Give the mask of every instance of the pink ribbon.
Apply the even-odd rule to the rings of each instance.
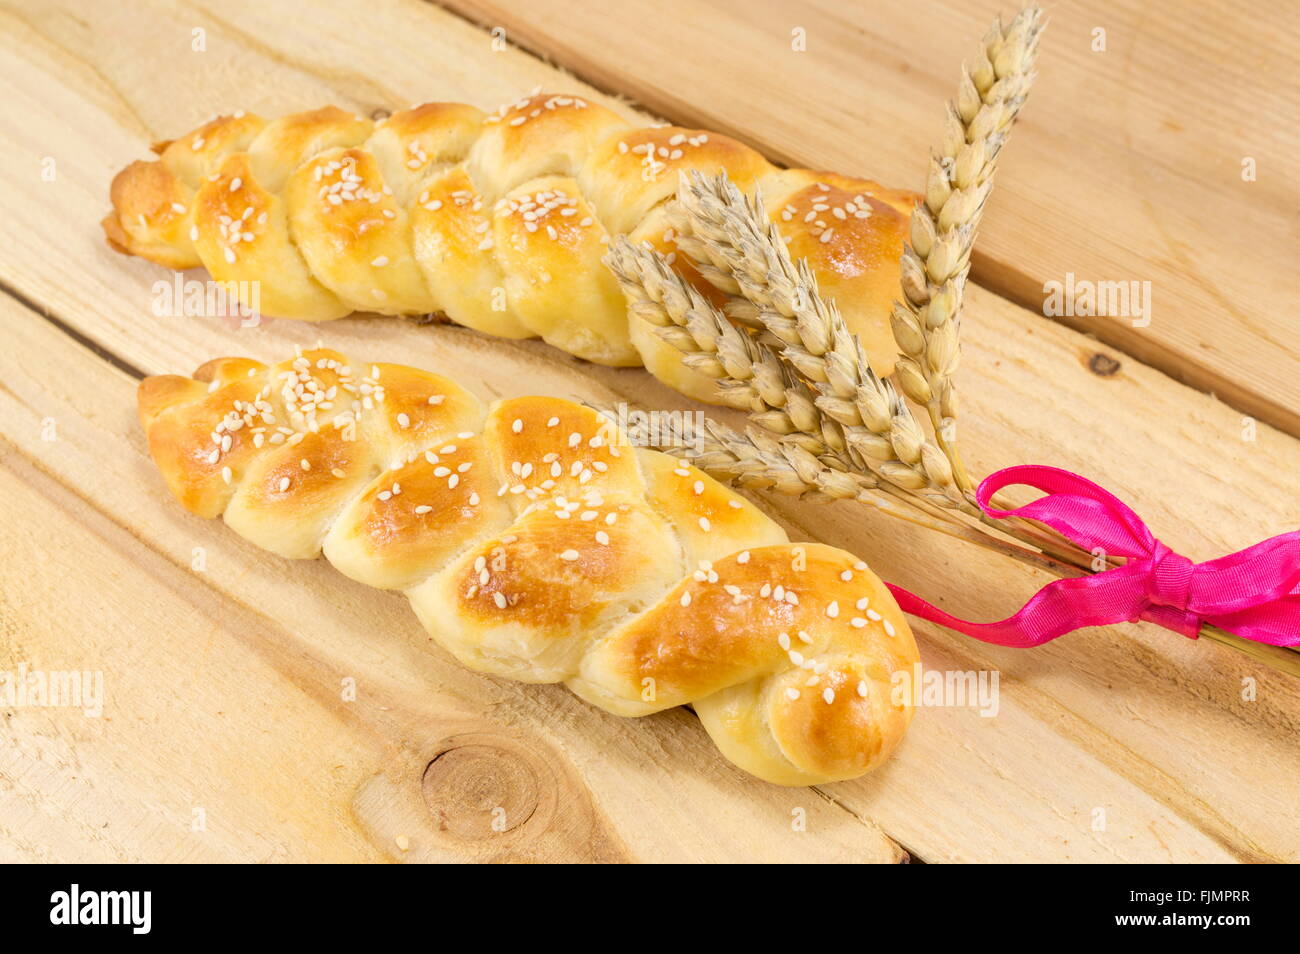
[[[897,586],[889,585],[904,611],[989,643],[1020,648],[1036,646],[1079,628],[1145,620],[1195,639],[1203,622],[1212,624],[1243,638],[1274,645],[1300,645],[1300,531],[1285,533],[1219,559],[1196,565],[1158,541],[1132,509],[1098,485],[1064,469],[1028,465],[1008,468],[987,477],[978,488],[977,501],[985,513],[995,518],[1024,517],[1046,524],[1085,549],[1127,558],[1126,564],[1089,576],[1057,580],[1040,589],[1016,614],[999,622],[980,624],[958,619]],[[1044,491],[1047,495],[1013,511],[989,507],[993,494],[1018,483]]]

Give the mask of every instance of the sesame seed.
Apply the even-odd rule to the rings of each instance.
[[[786,688],[785,693],[787,698],[793,701],[800,698],[800,690],[793,688]]]
[[[290,483],[290,479],[287,477],[282,477],[278,484],[278,490],[283,493],[289,489]]]
[[[738,564],[747,564],[750,560],[751,556],[750,551],[746,550],[741,552],[737,557],[736,560]]]
[[[710,521],[705,517],[699,517],[699,527],[705,532],[709,532],[711,529]]]
[[[867,620],[861,617],[855,617],[850,620],[851,627],[857,628],[864,628],[867,624]]]
[[[389,264],[389,257],[381,255],[376,257],[371,261],[371,265],[375,267],[382,267]]]
[[[409,416],[405,413],[399,413],[397,416],[397,421],[400,427],[405,429],[409,427],[411,422]]]
[[[684,591],[680,599],[680,604],[683,608],[689,606],[691,602],[691,593],[688,591]]]
[[[547,422],[547,427],[549,428],[557,426],[560,422],[558,417],[552,416]]]
[[[867,611],[867,617],[873,621],[881,621],[882,617],[880,613],[873,609]]]
[[[574,561],[579,558],[579,554],[577,550],[571,549],[567,549],[560,554],[560,559],[567,561]]]
[[[696,481],[693,486],[694,493],[697,495],[701,495],[704,490],[704,485],[702,481]]]
[[[896,632],[895,628],[891,622],[886,619],[883,624],[886,634],[890,637],[896,636]]]
[[[507,607],[507,600],[503,593],[499,592],[494,593],[494,601],[497,607],[503,609]]]
[[[427,403],[430,405],[438,405],[444,402],[444,395],[435,394],[429,396]]]
[[[523,428],[523,423],[522,419],[515,419],[512,424],[512,431],[515,433],[520,433]]]
[[[868,693],[868,686],[866,680],[860,680],[857,685],[856,689],[857,693],[860,697],[866,697]]]
[[[830,618],[837,618],[839,614],[838,601],[833,601],[826,607],[826,615]]]
[[[433,508],[429,505],[420,505],[415,508],[415,513],[419,515],[426,514],[432,511]]]
[[[822,697],[827,704],[833,704],[835,697],[834,690],[828,687],[822,692]]]
[[[840,579],[843,581],[848,582],[853,579],[853,575],[851,571],[845,570],[840,575]]]
[[[230,484],[232,480],[232,471],[229,466],[225,466],[222,468],[221,475],[223,480],[226,484]]]

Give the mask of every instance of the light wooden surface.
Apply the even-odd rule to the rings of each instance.
[[[674,409],[685,403],[640,371],[598,370],[538,344],[489,340],[466,330],[360,317],[317,327],[281,321],[246,330],[216,319],[154,318],[150,308],[160,269],[107,251],[97,228],[111,175],[152,141],[241,106],[270,114],[332,102],[366,112],[425,99],[461,99],[490,107],[538,84],[602,95],[518,49],[494,53],[486,31],[438,7],[405,0],[315,5],[310,19],[244,0],[217,6],[4,4],[0,17],[0,188],[11,242],[0,263],[0,586],[0,668],[102,669],[108,701],[101,720],[64,709],[7,708],[0,723],[0,860],[889,860],[1202,861],[1300,860],[1294,811],[1300,684],[1239,653],[1142,625],[1080,632],[1029,654],[988,647],[931,626],[917,627],[927,667],[1001,671],[1001,708],[994,719],[963,708],[923,708],[894,761],[870,778],[819,789],[777,789],[726,766],[688,711],[623,721],[582,704],[558,687],[521,686],[467,672],[427,644],[403,600],[351,583],[322,564],[285,563],[180,510],[163,495],[133,418],[133,380],[142,373],[188,370],[218,353],[273,359],[315,339],[364,357],[425,365],[457,376],[486,397],[532,391]],[[978,286],[967,306],[963,441],[977,473],[1018,462],[1052,462],[1096,477],[1133,504],[1171,547],[1202,560],[1297,526],[1300,441],[1263,425],[1245,442],[1240,411]],[[883,575],[976,619],[1003,615],[1047,578],[849,505],[824,506],[768,497],[764,503],[794,534],[858,551]],[[1022,227],[988,219],[984,241],[1032,253]],[[775,122],[797,122],[753,88],[754,142]],[[945,81],[899,87],[936,108],[954,66],[926,61]],[[803,148],[824,147],[825,133],[812,116]],[[953,30],[977,35],[982,8]],[[207,52],[190,51],[193,29],[206,30]],[[1097,353],[1118,361],[1117,372],[1098,374]],[[39,176],[45,156],[56,159],[56,181]],[[345,679],[356,680],[357,700],[344,701]],[[490,827],[499,806],[508,830]]]

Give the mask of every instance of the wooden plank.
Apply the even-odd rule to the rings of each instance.
[[[310,57],[293,29],[256,31],[270,45],[251,46],[237,33],[204,20],[222,57],[193,82],[198,101],[163,104],[154,81],[131,66],[149,51],[158,71],[185,74],[187,51],[172,52],[156,38],[187,32],[194,18],[148,8],[139,23],[112,21],[121,49],[99,50],[93,33],[71,30],[56,14],[34,28],[15,22],[0,43],[0,80],[23,125],[0,119],[0,170],[18,182],[39,147],[59,157],[59,185],[15,200],[12,215],[31,239],[0,265],[0,280],[125,363],[148,371],[187,370],[213,354],[239,351],[270,359],[314,338],[367,357],[423,364],[457,375],[489,395],[535,391],[674,408],[684,403],[641,373],[591,368],[537,344],[486,339],[461,329],[359,319],[313,327],[284,322],[238,331],[217,320],[158,319],[149,314],[157,269],[104,252],[94,229],[109,175],[140,151],[141,140],[241,103],[248,89],[285,90],[288,109],[331,98],[355,107],[464,96],[485,106],[556,76],[518,52],[494,53],[478,32],[435,8],[397,3],[369,6],[365,17],[323,5],[314,22]],[[1184,641],[1149,626],[1128,626],[1077,635],[1031,654],[996,650],[929,627],[920,630],[923,658],[932,668],[999,669],[1004,686],[998,718],[952,708],[923,711],[894,763],[872,778],[827,788],[824,795],[929,860],[1169,860],[1296,859],[1300,842],[1286,815],[1298,758],[1293,743],[1300,701],[1296,683],[1221,647]],[[1017,461],[1050,461],[1097,476],[1136,505],[1172,546],[1202,559],[1291,527],[1297,516],[1288,476],[1300,463],[1300,444],[1264,426],[1243,443],[1239,415],[1129,359],[1105,378],[1092,371],[1096,343],[977,289],[972,296],[965,441],[980,472]],[[682,713],[641,723],[613,722],[551,690],[486,681],[412,652],[389,654],[382,679],[471,686],[465,696],[497,712],[504,692],[512,729],[564,733],[542,749],[580,756],[544,759],[544,765],[572,765],[602,811],[627,802],[610,831],[641,854],[714,850],[723,831],[733,858],[768,849],[806,858],[859,851],[857,824],[833,815],[809,838],[789,842],[789,812],[823,795],[772,790],[721,768],[701,731]],[[87,406],[75,413],[112,432],[64,469],[111,488],[108,518],[183,566],[195,535],[257,572],[220,586],[259,606],[284,604],[350,666],[356,634],[415,625],[396,601],[354,587],[320,567],[284,566],[165,504],[144,461],[125,406],[111,412]],[[1045,579],[857,508],[770,500],[770,509],[798,534],[862,552],[881,573],[977,618],[993,618]],[[21,396],[33,406],[52,383],[68,343],[32,330],[33,342],[11,357],[0,380],[18,380],[23,365],[49,368]],[[383,772],[355,798],[401,820],[416,812],[400,772]],[[441,66],[436,87],[401,55],[377,56],[385,37]],[[387,99],[376,103],[354,72],[383,79]],[[227,15],[249,30],[262,14],[251,7]],[[64,387],[80,393],[91,369],[78,366]],[[161,117],[149,132],[134,117],[143,109]],[[1108,830],[1091,830],[1097,808],[1107,810]],[[1241,700],[1243,679],[1255,680],[1256,701]],[[173,126],[166,113],[190,112]]]
[[[1033,310],[1042,310],[1046,281],[1150,281],[1150,325],[1137,327],[1127,318],[1066,318],[1067,323],[1293,434],[1300,434],[1300,292],[1292,278],[1299,247],[1294,184],[1300,176],[1300,148],[1293,118],[1300,112],[1300,88],[1289,78],[1300,51],[1296,3],[1273,4],[1244,15],[1239,3],[1113,0],[1104,4],[1053,4],[1040,58],[1040,80],[1006,154],[976,251],[974,280]],[[633,0],[595,5],[578,0],[446,0],[446,5],[540,53],[603,89],[616,90],[679,124],[719,130],[741,137],[782,162],[873,176],[891,185],[921,188],[925,158],[939,132],[943,100],[953,95],[959,68],[998,11],[1013,14],[1017,4],[985,0],[882,0],[864,5],[820,0]],[[807,52],[792,51],[792,30],[803,30]],[[1106,51],[1093,52],[1093,30],[1105,29]],[[1257,178],[1243,182],[1243,161],[1253,159]]]

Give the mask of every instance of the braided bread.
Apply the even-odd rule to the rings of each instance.
[[[345,575],[372,586],[404,591],[431,638],[469,668],[534,683],[563,682],[581,698],[619,715],[638,716],[690,703],[722,752],[738,766],[772,783],[802,785],[858,777],[883,761],[902,737],[912,716],[910,699],[894,699],[891,676],[919,659],[910,629],[888,590],[866,566],[844,551],[818,544],[790,544],[781,529],[742,497],[666,454],[631,446],[619,428],[587,407],[543,396],[499,400],[486,412],[472,395],[447,378],[401,365],[356,366],[338,352],[317,348],[270,367],[242,357],[211,360],[190,377],[150,376],[139,387],[139,413],[152,456],[175,498],[199,516],[219,517],[248,540],[289,559],[325,557]]]
[[[576,96],[535,94],[488,115],[469,105],[429,102],[373,122],[332,107],[267,121],[245,112],[219,117],[179,139],[154,145],[161,159],[135,162],[116,175],[111,188],[112,213],[102,221],[111,247],[179,270],[202,265],[220,282],[257,282],[261,308],[267,315],[317,321],[361,311],[395,314],[443,313],[452,321],[496,336],[539,337],[581,358],[611,366],[644,365],[667,384],[702,400],[715,400],[713,381],[688,366],[643,317],[631,316],[615,278],[600,263],[611,235],[626,234],[670,254],[683,274],[704,290],[718,295],[676,250],[665,204],[674,197],[680,170],[726,171],[743,191],[760,189],[795,258],[805,258],[882,375],[892,372],[895,352],[888,321],[898,291],[904,230],[918,195],[835,174],[774,167],[756,151],[726,136],[668,126],[637,128],[611,111]]]

